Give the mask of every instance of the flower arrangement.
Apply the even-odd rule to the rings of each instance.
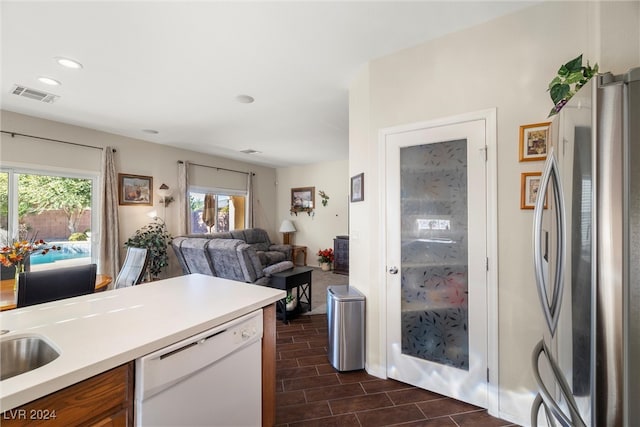
[[[3,266],[8,267],[15,266],[15,271],[16,285],[17,283],[18,275],[24,271],[24,266],[28,258],[34,253],[46,254],[51,250],[60,250],[61,246],[47,246],[47,243],[41,239],[39,240],[18,240],[9,245],[0,248],[0,262]]]
[[[558,113],[575,93],[591,79],[598,71],[598,63],[591,67],[588,62],[586,66],[582,66],[582,54],[563,65],[559,69],[557,75],[549,84],[548,90],[554,105],[548,116],[550,117]]]
[[[318,261],[321,263],[332,263],[334,259],[334,253],[332,248],[328,248],[323,250],[319,250],[317,254],[319,256]]]
[[[0,263],[6,267],[16,266],[16,268],[21,270],[24,264],[30,255],[37,252],[44,255],[51,250],[60,250],[61,248],[55,245],[47,246],[47,244],[43,239],[30,241],[24,240],[20,241],[16,241],[9,245],[0,248]]]

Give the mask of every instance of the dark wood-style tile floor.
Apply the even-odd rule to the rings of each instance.
[[[470,426],[487,427],[508,426],[512,424],[491,416],[483,409],[393,380],[382,380],[369,375],[364,371],[338,372],[329,363],[327,356],[327,320],[325,314],[295,317],[287,326],[279,320],[277,326],[277,364],[276,425],[284,427],[311,426],[359,426],[366,427],[399,425],[403,426],[446,427],[459,427]]]

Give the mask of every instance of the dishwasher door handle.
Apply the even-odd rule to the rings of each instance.
[[[160,356],[160,360],[170,357],[176,354],[189,349],[195,346],[203,344],[208,340],[226,332],[226,328],[225,330],[220,331],[203,338],[187,344],[182,347],[172,350]],[[244,337],[244,331],[243,334]]]

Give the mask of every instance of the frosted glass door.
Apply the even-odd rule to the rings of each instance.
[[[401,192],[400,196],[401,220],[401,311],[402,353],[408,355],[466,370],[469,366],[468,290],[467,181],[467,140],[458,140],[400,148]]]
[[[389,377],[480,406],[487,406],[487,338],[486,207],[485,120],[467,122],[389,135],[385,141],[387,174],[386,183],[387,295],[387,373]]]

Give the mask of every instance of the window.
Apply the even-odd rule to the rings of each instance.
[[[245,228],[246,220],[246,192],[241,192],[232,190],[192,188],[189,193],[190,207],[190,233],[204,233],[223,232]]]
[[[17,239],[23,240],[42,239],[49,243],[61,247],[60,251],[51,251],[45,255],[33,254],[30,258],[31,270],[39,270],[91,263],[94,258],[92,246],[96,247],[97,221],[93,214],[97,212],[96,199],[97,177],[93,176],[57,173],[31,170],[5,169],[0,172],[0,244],[7,244]]]

